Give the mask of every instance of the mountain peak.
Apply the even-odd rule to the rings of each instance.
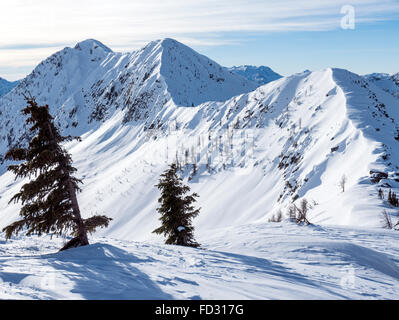
[[[157,50],[162,49],[160,50],[176,47],[188,47],[182,43],[174,39],[170,38],[162,38],[164,39],[160,39],[152,41],[146,44],[141,50],[151,50],[149,51]]]
[[[161,64],[160,73],[163,77],[174,102],[178,105],[187,106],[195,106],[208,101],[224,101],[236,95],[249,92],[255,90],[258,86],[256,83],[236,74],[233,74],[216,62],[190,48],[176,40],[168,38],[157,41],[154,49],[161,52]]]
[[[185,45],[178,41],[174,39],[170,38],[166,38],[159,40],[159,41],[162,46],[167,46],[180,45],[185,46]]]
[[[110,48],[104,45],[104,44],[97,40],[93,39],[88,39],[75,44],[77,45],[73,48],[77,50],[87,51],[92,50],[96,50],[100,49],[108,53],[113,52]]]

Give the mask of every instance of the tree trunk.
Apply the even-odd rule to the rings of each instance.
[[[77,200],[76,193],[73,187],[72,181],[68,178],[68,189],[70,196],[70,197],[72,204],[73,213],[77,221],[78,232],[78,236],[80,241],[80,245],[82,246],[89,245],[89,243],[87,235],[87,231],[82,218]]]
[[[82,218],[81,215],[76,195],[76,191],[74,188],[68,172],[66,168],[67,168],[67,161],[63,156],[60,164],[62,168],[68,175],[67,182],[67,186],[69,194],[70,199],[72,203],[73,214],[76,220],[78,231],[78,235],[79,243],[76,243],[76,238],[70,241],[75,241],[74,244],[75,247],[80,246],[84,246],[89,245],[89,243],[87,235],[87,231]],[[50,123],[48,123],[48,129],[54,144],[57,144],[57,140],[56,142],[55,139],[52,128]],[[71,244],[71,242],[66,245],[67,246]]]

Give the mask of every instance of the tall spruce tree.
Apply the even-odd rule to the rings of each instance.
[[[194,193],[190,195],[186,195],[190,190],[189,186],[184,185],[181,178],[177,174],[177,164],[172,164],[161,176],[159,183],[155,186],[161,191],[161,195],[158,201],[161,206],[156,210],[161,214],[160,221],[162,222],[162,226],[153,231],[153,233],[162,234],[166,237],[165,243],[168,244],[193,247],[199,247],[199,245],[194,239],[194,228],[192,225],[192,219],[199,215],[200,209],[194,209],[193,204],[198,196],[198,194]]]
[[[79,184],[83,182],[72,175],[77,171],[72,165],[72,159],[68,152],[62,147],[61,143],[73,140],[71,136],[63,137],[53,122],[53,118],[50,114],[48,105],[39,107],[34,98],[26,96],[27,106],[21,112],[28,117],[26,123],[31,126],[29,131],[34,135],[27,148],[14,148],[8,151],[5,157],[8,160],[17,161],[21,163],[8,166],[8,170],[14,173],[17,178],[28,177],[31,181],[23,185],[20,191],[11,198],[10,202],[21,202],[23,206],[20,212],[21,220],[15,222],[3,229],[8,240],[13,234],[17,234],[22,230],[27,229],[27,235],[55,234],[60,235],[71,234],[74,238],[65,245],[61,250],[90,244],[86,233],[93,233],[97,227],[107,227],[111,219],[104,216],[96,216],[83,220],[79,207],[76,194],[80,191]]]

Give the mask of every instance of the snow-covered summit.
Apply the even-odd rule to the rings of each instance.
[[[93,39],[88,39],[81,42],[77,43],[74,49],[86,51],[89,50],[101,50],[108,53],[113,52],[110,48],[104,45],[104,44],[97,40]]]
[[[0,99],[0,111],[2,115],[0,122],[0,156],[9,147],[18,143],[25,139],[27,134],[19,111],[26,105],[22,95],[30,91],[40,104],[48,104],[56,118],[56,123],[64,133],[81,135],[114,115],[118,111],[122,111],[122,123],[143,122],[146,128],[159,126],[162,118],[168,108],[196,106],[207,101],[223,101],[235,95],[250,92],[258,85],[238,75],[232,74],[213,61],[171,38],[152,42],[141,49],[130,53],[115,53],[106,46],[95,40],[87,40],[79,43],[73,48],[68,47],[54,54],[39,64],[19,85],[13,92]],[[11,122],[13,125],[11,130],[7,127]]]
[[[150,56],[157,53],[160,58],[160,73],[166,83],[168,90],[171,95],[173,100],[177,105],[186,106],[195,106],[208,101],[223,101],[237,94],[249,92],[257,88],[257,84],[244,78],[231,73],[214,61],[198,53],[189,47],[173,39],[165,38],[165,39],[152,42],[148,46],[152,51]]]
[[[259,85],[263,85],[281,78],[283,77],[279,74],[273,71],[270,67],[264,66],[259,66],[259,67],[247,65],[242,65],[244,66],[240,66],[236,67],[236,66],[229,68],[230,71],[240,75],[252,81],[256,81]]]

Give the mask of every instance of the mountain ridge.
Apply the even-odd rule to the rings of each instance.
[[[386,92],[390,94],[396,98],[399,98],[399,73],[393,74],[392,75],[385,73],[371,73],[373,74],[364,75],[363,77],[367,80],[373,83]]]
[[[124,112],[123,122],[144,122],[146,128],[158,126],[163,108],[181,106],[191,107],[209,100],[224,100],[237,94],[252,91],[258,85],[239,76],[231,74],[213,61],[172,39],[153,41],[141,49],[130,53],[116,53],[98,41],[89,39],[78,43],[74,48],[67,47],[44,60],[8,95],[0,98],[0,111],[2,115],[0,122],[0,151],[19,143],[19,137],[27,137],[28,133],[24,128],[23,122],[17,120],[20,116],[18,111],[24,107],[23,93],[30,92],[40,104],[48,104],[58,126],[67,134],[80,135],[97,126],[120,108]],[[5,130],[7,122],[17,124],[10,130]],[[177,86],[172,79],[178,79]]]
[[[376,227],[380,225],[380,213],[384,209],[394,216],[396,210],[378,197],[378,189],[397,191],[399,187],[397,142],[399,117],[396,98],[370,81],[346,70],[329,68],[322,70],[291,75],[221,101],[204,101],[197,105],[176,105],[161,71],[163,50],[167,50],[166,59],[188,55],[189,59],[171,61],[172,70],[184,79],[195,78],[195,71],[185,76],[186,68],[198,70],[199,80],[191,89],[195,92],[202,89],[203,82],[214,88],[246,81],[239,77],[219,83],[210,77],[210,72],[225,74],[225,70],[202,56],[195,56],[185,47],[176,47],[173,41],[151,43],[136,52],[124,54],[107,52],[99,46],[91,55],[74,54],[65,71],[64,56],[69,56],[73,49],[66,49],[42,65],[54,75],[58,72],[62,80],[72,73],[77,83],[84,76],[87,84],[75,88],[71,93],[67,92],[52,79],[47,79],[39,68],[28,81],[46,95],[39,96],[39,103],[51,103],[64,96],[66,101],[54,118],[67,133],[82,135],[82,142],[70,142],[66,148],[71,152],[79,174],[86,181],[79,198],[83,215],[104,214],[114,219],[109,228],[98,233],[103,236],[144,241],[155,239],[151,232],[158,224],[156,212],[158,193],[154,187],[159,176],[171,162],[178,161],[182,168],[181,175],[200,196],[199,203],[203,210],[195,223],[199,234],[214,228],[237,227],[243,224],[265,223],[280,210],[285,214],[291,204],[306,198],[313,208],[309,213],[310,221],[317,224],[326,224]],[[16,218],[18,205],[5,203],[21,185],[21,181],[14,182],[10,172],[0,176],[1,184],[7,186],[0,194],[0,227]],[[17,98],[15,94],[22,91],[21,83],[17,89],[0,100],[0,109],[3,114],[0,130],[3,134],[0,151],[6,149],[9,132],[6,121],[18,123],[20,118],[11,118],[4,102]],[[339,186],[339,181],[344,174],[348,177],[344,193]],[[372,172],[384,172],[383,178],[376,182]],[[234,87],[239,92],[247,90],[252,83],[244,82],[249,85]],[[85,63],[84,73],[79,66],[80,57]],[[51,90],[42,83],[56,85]],[[83,122],[74,128],[73,121]],[[185,54],[171,54],[177,50]],[[196,97],[201,101],[202,92]],[[200,61],[193,64],[186,61]]]

